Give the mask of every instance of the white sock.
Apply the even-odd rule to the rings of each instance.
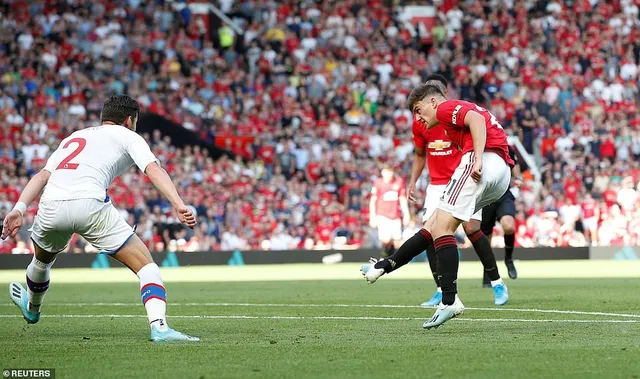
[[[437,292],[442,293],[442,291],[441,287],[437,287]]]
[[[491,286],[494,287],[499,284],[504,284],[504,282],[501,277],[500,279],[493,281],[491,281]]]
[[[166,319],[166,293],[160,273],[159,267],[155,263],[151,263],[144,266],[137,274],[140,280],[141,296],[143,304],[146,309],[150,326],[154,325],[162,331],[167,330],[168,326]]]
[[[34,313],[39,313],[40,311],[43,300],[49,287],[50,270],[54,263],[55,262],[45,263],[36,259],[35,254],[31,262],[28,266],[26,275],[28,298],[28,311]]]

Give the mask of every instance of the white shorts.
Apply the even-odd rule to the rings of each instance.
[[[429,184],[427,188],[424,206],[424,211],[422,219],[423,224],[430,219],[437,209],[443,194],[447,186],[448,185],[433,185]],[[482,221],[482,210],[479,210],[471,216],[471,219]]]
[[[376,218],[376,225],[378,233],[378,237],[381,242],[387,242],[395,240],[402,240],[402,223],[400,219],[390,219],[386,217],[377,215]]]
[[[595,217],[591,217],[589,218],[583,219],[582,223],[585,230],[590,231],[596,229],[598,223],[598,219]]]
[[[491,152],[484,152],[483,157],[482,177],[480,183],[476,183],[471,177],[472,167],[475,161],[473,151],[464,154],[458,167],[455,171],[441,198],[438,208],[449,213],[459,220],[469,221],[474,213],[496,201],[502,197],[509,187],[511,176],[511,171],[508,165],[498,154]]]
[[[58,253],[65,250],[68,246],[73,233],[79,233],[85,240],[102,253],[111,254],[115,253],[121,249],[134,233],[133,229],[122,217],[116,208],[109,202],[105,203],[95,199],[79,199],[63,201],[41,201],[31,230],[33,242],[40,248],[50,253]]]

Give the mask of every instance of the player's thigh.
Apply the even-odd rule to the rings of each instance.
[[[434,214],[439,204],[443,194],[447,186],[445,185],[428,185],[426,193],[424,207],[424,211],[422,219],[423,224],[430,220]]]
[[[475,210],[481,209],[501,199],[508,189],[511,178],[511,170],[504,160],[497,154],[491,152],[483,154],[483,176],[480,186],[481,190],[477,192],[476,205]]]
[[[115,207],[110,203],[103,203],[99,201],[89,201],[78,205],[78,208],[83,208],[87,215],[84,227],[80,225],[78,227],[78,233],[94,247],[104,254],[114,254],[124,247],[128,240],[133,237],[134,233],[133,229],[124,219]]]
[[[454,172],[441,198],[438,209],[448,213],[458,220],[466,222],[470,220],[473,214],[477,212],[476,205],[476,200],[479,194],[482,193],[484,186],[484,178],[477,184],[471,177],[472,168],[475,161],[473,153],[464,154],[458,167]]]
[[[388,243],[392,240],[392,236],[391,231],[389,228],[389,219],[383,216],[376,216],[376,223],[378,235],[379,240],[384,243]]]
[[[459,226],[462,221],[454,216],[449,212],[440,208],[437,208],[435,216],[435,221],[432,227],[431,232],[434,239],[436,239],[446,235],[453,235]]]
[[[119,261],[132,270],[136,274],[140,269],[148,264],[153,263],[153,259],[147,247],[136,234],[133,234],[119,250],[110,256]]]
[[[69,202],[61,201],[44,201],[40,202],[38,211],[31,229],[31,238],[36,248],[36,252],[41,251],[40,255],[44,258],[52,258],[47,254],[54,255],[67,249],[74,231],[72,226],[69,222],[67,206]]]

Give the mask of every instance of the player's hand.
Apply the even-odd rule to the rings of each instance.
[[[482,169],[483,163],[481,159],[477,159],[474,164],[472,169],[471,176],[473,180],[477,183],[479,183],[482,177]]]
[[[183,205],[176,208],[176,211],[180,222],[191,229],[193,229],[196,225],[196,219],[190,208],[189,208],[185,205]]]
[[[408,198],[410,202],[415,203],[417,204],[418,202],[415,194],[416,192],[416,185],[414,182],[412,185],[411,183],[407,189]]]
[[[23,222],[23,217],[21,213],[17,210],[13,210],[8,213],[4,219],[2,226],[2,232],[0,236],[3,241],[9,237],[15,237],[22,226],[24,221]]]
[[[511,187],[515,187],[520,188],[522,186],[523,182],[522,178],[516,177],[517,178],[513,178]]]

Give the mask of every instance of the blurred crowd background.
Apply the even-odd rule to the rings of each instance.
[[[128,93],[141,103],[145,114],[160,115],[231,154],[214,160],[207,149],[196,146],[176,147],[168,136],[155,131],[144,135],[188,202],[197,210],[199,225],[193,232],[177,226],[169,205],[142,174],[132,169],[108,190],[113,203],[153,251],[175,250],[296,249],[359,248],[377,246],[376,233],[368,227],[370,190],[383,164],[392,164],[398,177],[408,178],[413,154],[411,131],[412,116],[404,104],[409,91],[431,73],[442,73],[450,82],[449,97],[470,100],[491,109],[539,170],[539,179],[525,166],[525,182],[517,201],[516,246],[637,245],[640,228],[640,140],[639,81],[640,35],[639,0],[493,1],[394,1],[370,0],[323,1],[219,0],[215,6],[234,26],[222,22],[212,30],[210,12],[204,17],[196,10],[207,5],[186,1],[99,0],[88,2],[73,0],[4,0],[0,6],[0,218],[12,208],[29,177],[40,170],[61,139],[77,129],[98,125],[101,105],[111,93]],[[29,253],[29,228],[23,228],[17,239],[0,243],[0,253]],[[423,22],[413,22],[407,16],[413,8],[434,10]],[[69,246],[72,252],[95,251],[79,237]],[[422,203],[411,205],[414,220],[405,233],[412,236]],[[31,204],[26,224],[32,223],[38,204]],[[418,184],[423,192],[429,179],[426,171]],[[494,244],[501,246],[500,229],[496,226]],[[588,226],[584,218],[597,218],[595,227]]]

